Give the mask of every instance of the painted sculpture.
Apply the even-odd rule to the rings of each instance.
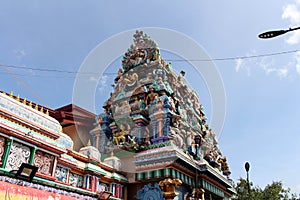
[[[101,127],[101,140],[99,150],[102,153],[107,153],[104,146],[110,144],[116,145],[118,148],[133,151],[142,151],[149,146],[170,141],[185,151],[196,160],[204,159],[212,166],[221,170],[224,175],[229,175],[230,171],[225,157],[222,157],[217,141],[216,136],[207,123],[203,107],[199,102],[199,96],[187,86],[185,78],[185,72],[181,71],[179,75],[174,72],[170,63],[165,62],[161,56],[159,47],[152,39],[141,31],[137,31],[134,35],[134,42],[123,56],[122,67],[118,72],[113,88],[114,92],[110,96],[103,107],[105,113],[98,115],[97,120],[98,126]]]

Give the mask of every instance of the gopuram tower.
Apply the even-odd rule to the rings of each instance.
[[[141,31],[135,31],[133,43],[124,55],[122,61],[122,66],[114,80],[114,86],[109,98],[103,106],[104,112],[96,117],[97,126],[90,132],[93,138],[93,146],[97,148],[105,159],[104,161],[118,170],[127,174],[129,180],[126,193],[127,199],[153,199],[157,200],[164,199],[230,199],[235,192],[229,179],[230,171],[226,158],[219,149],[216,135],[207,123],[205,115],[197,93],[186,85],[184,70],[177,74],[172,68],[171,63],[167,63],[162,57],[158,45],[148,36]]]

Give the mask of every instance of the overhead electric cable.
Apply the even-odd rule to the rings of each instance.
[[[164,59],[164,60],[172,62],[200,62],[219,61],[226,61],[242,59],[250,59],[254,58],[267,57],[280,55],[289,54],[293,53],[300,52],[300,50],[293,50],[289,51],[284,51],[272,53],[244,56],[229,57],[219,58],[199,59]],[[22,69],[27,70],[39,71],[48,72],[66,73],[75,74],[86,75],[90,75],[101,74],[94,72],[87,72],[73,71],[63,70],[53,69],[43,68],[23,67],[25,66],[8,65],[0,64],[0,65],[5,66],[8,68]],[[116,73],[108,72],[104,72],[103,74],[108,75],[113,75],[118,73]]]
[[[175,62],[182,61],[192,61],[190,62],[197,61],[205,61],[203,62],[210,61],[225,61],[241,59],[247,59],[263,57],[276,56],[276,55],[289,54],[293,53],[300,52],[300,50],[292,50],[290,51],[285,51],[273,53],[265,54],[254,55],[244,56],[231,57],[221,58],[202,59],[166,59],[164,60],[171,61],[177,61]]]
[[[44,99],[43,99],[36,93],[26,84],[17,76],[12,72],[11,71],[8,67],[2,64],[0,64],[0,66],[4,68],[4,70],[5,70],[14,78],[26,89],[34,96],[42,103],[46,106],[49,107],[49,106]]]
[[[51,72],[65,73],[78,74],[82,74],[91,75],[98,74],[100,73],[90,72],[82,72],[74,71],[60,70],[54,69],[40,68],[26,67],[22,66],[10,65],[5,65],[9,68],[23,69],[28,70],[40,71]],[[112,73],[105,73],[108,74],[112,74]],[[114,74],[116,73],[113,73],[113,75]]]

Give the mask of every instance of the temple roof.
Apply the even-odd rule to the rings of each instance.
[[[157,147],[165,142],[169,141],[190,154],[196,159],[203,158],[209,162],[212,166],[220,168],[226,175],[230,174],[226,158],[222,154],[219,148],[216,135],[207,122],[203,108],[199,101],[200,101],[199,95],[186,84],[185,76],[185,72],[181,71],[178,75],[172,68],[171,63],[167,63],[160,54],[160,50],[156,42],[141,31],[136,31],[133,37],[133,43],[123,56],[122,64],[122,68],[119,69],[111,95],[104,105],[105,113],[98,116],[98,124],[103,132],[113,144],[122,149],[140,151]],[[102,142],[99,147],[103,149],[106,144]]]

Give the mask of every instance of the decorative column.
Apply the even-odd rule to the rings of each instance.
[[[58,158],[55,156],[53,166],[52,172],[51,176],[55,177],[56,173],[57,161]]]
[[[137,141],[140,146],[142,144],[143,136],[141,123],[137,123],[137,130],[138,134]]]
[[[34,156],[37,149],[37,148],[35,145],[32,149],[31,147],[31,152],[29,160],[29,164],[32,165],[34,165]]]
[[[6,165],[8,158],[11,147],[13,143],[13,138],[11,137],[7,139],[7,141],[4,154],[3,156],[2,165],[1,167],[4,168],[6,167]]]
[[[92,146],[97,147],[95,148],[99,149],[100,141],[100,127],[98,127],[94,128],[94,129],[90,131],[90,134],[92,138]]]
[[[164,131],[164,136],[166,137],[168,136],[170,131],[170,127],[172,116],[172,114],[168,111],[169,112],[165,113],[164,120],[164,128],[163,133]]]
[[[152,134],[153,138],[152,141],[154,144],[158,142],[156,142],[157,134],[157,123],[156,118],[152,115],[149,116],[151,121],[152,127],[152,131],[153,129]]]
[[[153,114],[153,115],[155,119],[156,120],[151,122],[153,122],[153,128],[156,133],[157,137],[154,137],[153,135],[153,143],[156,144],[164,142],[164,122],[163,124],[164,120],[164,112],[161,110],[159,110],[159,111]]]
[[[143,141],[144,135],[144,131],[143,133],[142,127],[143,127],[149,124],[149,121],[146,119],[141,115],[136,115],[135,117],[134,115],[133,121],[135,124],[137,128],[137,140],[139,145],[141,145]]]
[[[158,112],[160,113],[156,113],[155,116],[157,120],[158,128],[157,126],[158,132],[158,137],[162,137],[163,135],[163,121],[164,113]]]
[[[159,182],[159,185],[161,189],[163,192],[163,196],[165,199],[166,200],[174,200],[174,199],[178,194],[179,193],[175,192],[176,188],[182,184],[182,181],[179,179],[174,179],[168,178]]]

